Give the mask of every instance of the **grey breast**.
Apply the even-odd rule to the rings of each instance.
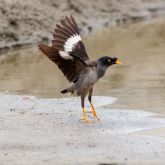
[[[98,76],[96,67],[90,67],[90,68],[80,75],[80,76],[77,82],[76,83],[76,92],[78,96],[80,93],[84,93],[84,91],[86,95],[86,93],[89,89],[93,87],[94,83],[98,80]]]

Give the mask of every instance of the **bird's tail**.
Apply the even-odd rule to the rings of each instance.
[[[62,94],[68,93],[69,92],[73,94],[74,94],[74,88],[75,86],[73,84],[72,86],[61,91]]]
[[[65,89],[60,92],[60,93],[64,94],[68,92],[67,89]]]

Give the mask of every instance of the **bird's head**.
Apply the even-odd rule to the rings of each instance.
[[[113,57],[103,56],[105,57],[102,57],[99,59],[98,60],[102,66],[108,67],[114,64],[121,64],[121,62],[117,59],[119,58]]]

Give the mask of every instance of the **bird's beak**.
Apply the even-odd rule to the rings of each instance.
[[[117,59],[116,64],[123,64],[118,60]]]

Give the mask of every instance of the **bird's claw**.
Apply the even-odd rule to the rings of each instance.
[[[92,111],[92,113],[95,119],[97,119],[99,122],[100,120],[97,116],[95,111]]]
[[[86,111],[86,113],[90,113],[91,114],[92,113],[94,117],[94,119],[98,119],[96,120],[100,121],[100,117],[99,119],[98,116],[97,117],[96,112],[90,111]]]
[[[85,111],[83,107],[82,109],[83,115],[84,116],[80,119],[83,120],[87,123],[95,123],[95,121],[92,121],[87,118],[91,117],[86,113],[92,113],[95,120],[96,118],[99,122],[100,119],[98,118],[96,113],[92,104],[91,103],[92,109],[92,111]]]
[[[98,120],[99,122],[100,120],[101,119],[96,116],[93,117]]]
[[[80,119],[86,122],[87,123],[94,123],[94,121],[89,120],[86,115],[84,118],[84,116]]]

